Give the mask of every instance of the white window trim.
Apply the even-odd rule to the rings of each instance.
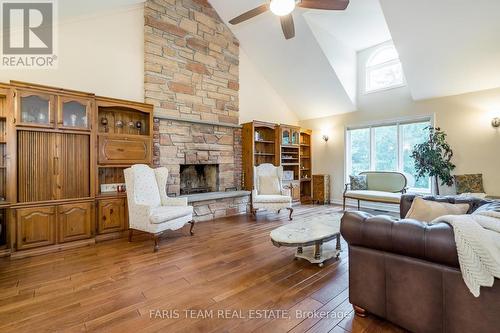
[[[369,148],[370,170],[374,165],[374,133],[373,128],[386,126],[397,125],[398,133],[398,155],[397,160],[398,170],[403,170],[403,162],[402,149],[399,149],[402,145],[401,125],[424,122],[428,121],[431,126],[435,126],[435,117],[433,116],[426,116],[410,118],[406,118],[361,124],[354,126],[346,126],[344,138],[345,138],[344,161],[344,179],[346,184],[350,182],[349,175],[350,177],[349,170],[351,170],[351,148],[350,131],[353,130],[370,128],[370,150]],[[432,180],[429,181],[430,188],[426,189],[414,188],[409,188],[408,192],[425,195],[434,193],[434,185]]]
[[[363,94],[365,95],[378,92],[390,90],[406,86],[407,84],[401,62],[399,58],[390,60],[376,65],[367,65],[375,55],[380,52],[384,49],[389,48],[394,48],[394,45],[384,45],[379,47],[374,51],[373,51],[371,55],[366,62],[364,66],[364,77]],[[402,71],[402,82],[381,88],[373,89],[369,90],[367,89],[369,81],[369,73],[374,70],[394,65],[395,64],[400,64]]]

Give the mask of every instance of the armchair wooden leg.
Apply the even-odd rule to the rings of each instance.
[[[251,209],[251,214],[253,219],[256,220],[257,218],[256,213],[257,215],[257,209]]]
[[[347,210],[346,209],[346,198],[344,195],[343,200],[343,211]]]
[[[154,243],[154,252],[157,252],[159,249],[159,238],[160,234],[155,234],[153,235]]]
[[[290,208],[286,208],[290,211],[289,215],[289,219],[290,221],[293,220],[292,215],[294,210],[292,209],[294,208],[288,207]]]
[[[360,209],[360,200],[358,200],[358,205],[357,206],[359,212]]]
[[[128,242],[132,242],[133,230],[134,229],[129,229],[128,238]]]
[[[193,230],[195,222],[193,221],[195,220],[191,221],[188,223],[192,226],[190,226],[190,231],[189,231],[191,236],[195,235],[194,234]]]
[[[360,317],[366,317],[367,315],[367,311],[365,309],[355,305],[353,305],[353,309],[354,309],[356,315]]]
[[[280,208],[277,212],[277,214],[280,214],[281,210]]]

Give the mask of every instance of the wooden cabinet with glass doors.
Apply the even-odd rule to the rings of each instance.
[[[96,233],[122,232],[127,226],[126,193],[102,193],[99,186],[114,182],[123,182],[123,169],[134,163],[151,164],[152,148],[152,105],[101,97],[96,98],[95,94],[14,81],[9,84],[0,84],[0,254],[21,257],[58,250],[67,246],[71,247],[95,243]],[[110,126],[102,127],[97,117],[110,119]],[[97,100],[99,104],[99,113],[96,108]]]

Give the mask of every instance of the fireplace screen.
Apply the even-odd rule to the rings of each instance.
[[[219,190],[219,166],[216,164],[195,164],[190,165],[180,165],[180,194],[182,195],[200,193],[215,192]]]

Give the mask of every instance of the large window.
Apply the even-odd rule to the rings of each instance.
[[[415,175],[414,161],[411,157],[414,146],[425,141],[428,133],[425,128],[431,125],[430,120],[424,120],[400,122],[387,124],[348,129],[346,135],[346,150],[347,172],[346,176],[359,174],[364,171],[396,171],[404,173],[408,179],[408,185],[412,191],[421,192],[430,192],[430,182],[429,178],[422,178],[417,181]]]
[[[368,93],[404,85],[404,77],[401,63],[399,59],[399,56],[393,44],[385,44],[375,50],[368,60],[365,69],[366,73],[365,90]]]

